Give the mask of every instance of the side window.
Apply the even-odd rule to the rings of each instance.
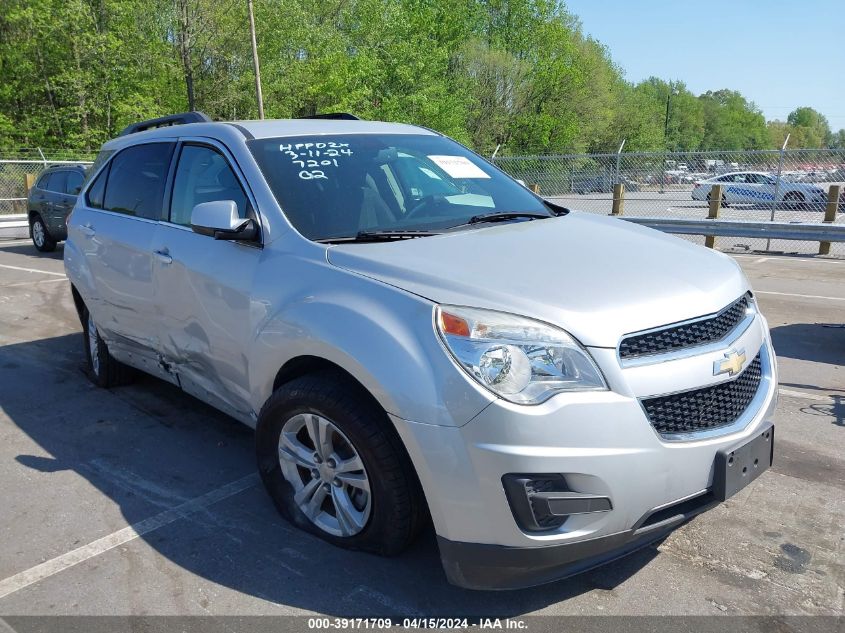
[[[112,211],[149,219],[160,219],[164,192],[170,160],[174,147],[174,143],[150,143],[128,147],[121,151],[112,159],[102,208]]]
[[[43,190],[48,190],[48,182],[51,175],[50,172],[46,174],[42,174],[39,178],[36,184],[36,188]]]
[[[102,209],[106,182],[111,165],[107,165],[100,173],[87,191],[87,205],[92,208]]]
[[[185,145],[181,151],[174,179],[170,210],[170,222],[188,227],[194,206],[201,203],[222,200],[233,200],[237,205],[240,217],[248,218],[248,203],[247,198],[232,169],[223,155],[214,149],[205,146]]]
[[[52,192],[64,193],[67,177],[67,171],[56,171],[50,174],[46,189]]]
[[[64,193],[72,195],[77,195],[81,188],[84,178],[83,174],[78,171],[67,171],[67,178]]]

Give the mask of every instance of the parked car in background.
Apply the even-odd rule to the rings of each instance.
[[[722,203],[764,204],[774,202],[777,195],[777,204],[793,208],[802,208],[823,209],[827,198],[826,190],[816,184],[792,182],[782,178],[778,186],[776,176],[766,172],[748,171],[744,172],[733,172],[696,182],[692,194],[692,199],[709,202],[713,184],[722,185]]]
[[[571,177],[571,193],[584,195],[592,193],[609,193],[613,191],[614,184],[617,182],[617,177],[613,174],[601,173],[589,173],[585,174],[577,174]],[[625,176],[619,176],[618,181],[624,184],[626,191],[630,192],[635,191],[639,191],[639,183]]]
[[[71,216],[63,260],[81,323],[89,376],[100,387],[113,387],[132,377],[130,367],[155,375],[256,429],[257,468],[275,506],[293,525],[338,546],[391,556],[409,545],[430,517],[448,579],[463,587],[504,589],[536,585],[592,568],[662,538],[685,521],[733,495],[771,465],[778,375],[769,330],[741,268],[728,256],[623,220],[569,210],[544,200],[465,147],[427,128],[349,118],[213,122],[199,112],[134,125],[106,144]]]
[[[57,243],[67,238],[66,218],[73,208],[85,178],[86,168],[81,165],[62,165],[50,167],[41,174],[29,191],[27,205],[30,237],[38,251],[47,252],[55,250]]]

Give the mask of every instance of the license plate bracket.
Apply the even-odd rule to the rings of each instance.
[[[735,445],[718,451],[715,458],[713,493],[718,500],[724,501],[749,484],[770,467],[773,461],[774,431],[774,425],[769,424],[758,430],[753,436]]]

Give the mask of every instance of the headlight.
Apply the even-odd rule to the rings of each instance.
[[[438,306],[435,317],[438,330],[449,351],[464,370],[485,387],[505,399],[518,404],[537,404],[562,391],[604,390],[608,389],[599,369],[586,350],[565,331],[538,321],[502,312],[453,306]]]

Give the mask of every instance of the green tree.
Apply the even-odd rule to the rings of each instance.
[[[761,112],[753,103],[748,101],[738,92],[730,90],[720,90],[713,92],[707,92],[699,97],[704,109],[704,135],[701,149],[710,150],[749,150],[766,148],[769,144],[770,139],[765,120]]]
[[[845,150],[845,129],[841,129],[837,132],[831,134],[830,138],[829,147],[835,149]]]
[[[831,136],[830,126],[826,118],[820,113],[809,107],[799,107],[791,112],[787,118],[787,123],[790,127],[793,137],[791,137],[791,145],[795,147],[808,148],[821,148],[827,146]]]
[[[558,0],[255,0],[256,23],[267,116],[280,118],[346,110],[371,119],[404,121],[433,127],[486,152],[500,144],[509,153],[614,151],[624,137],[630,150],[754,149],[779,145],[786,133],[792,133],[791,147],[842,144],[819,112],[799,107],[786,123],[766,124],[760,111],[737,92],[721,90],[695,97],[682,82],[651,78],[635,85],[626,80],[607,47],[584,34],[580,23]],[[245,1],[239,0],[4,0],[0,18],[0,147],[61,146],[92,150],[132,121],[195,108],[221,119],[251,118],[256,113]],[[666,100],[671,93],[669,123],[664,132]]]

